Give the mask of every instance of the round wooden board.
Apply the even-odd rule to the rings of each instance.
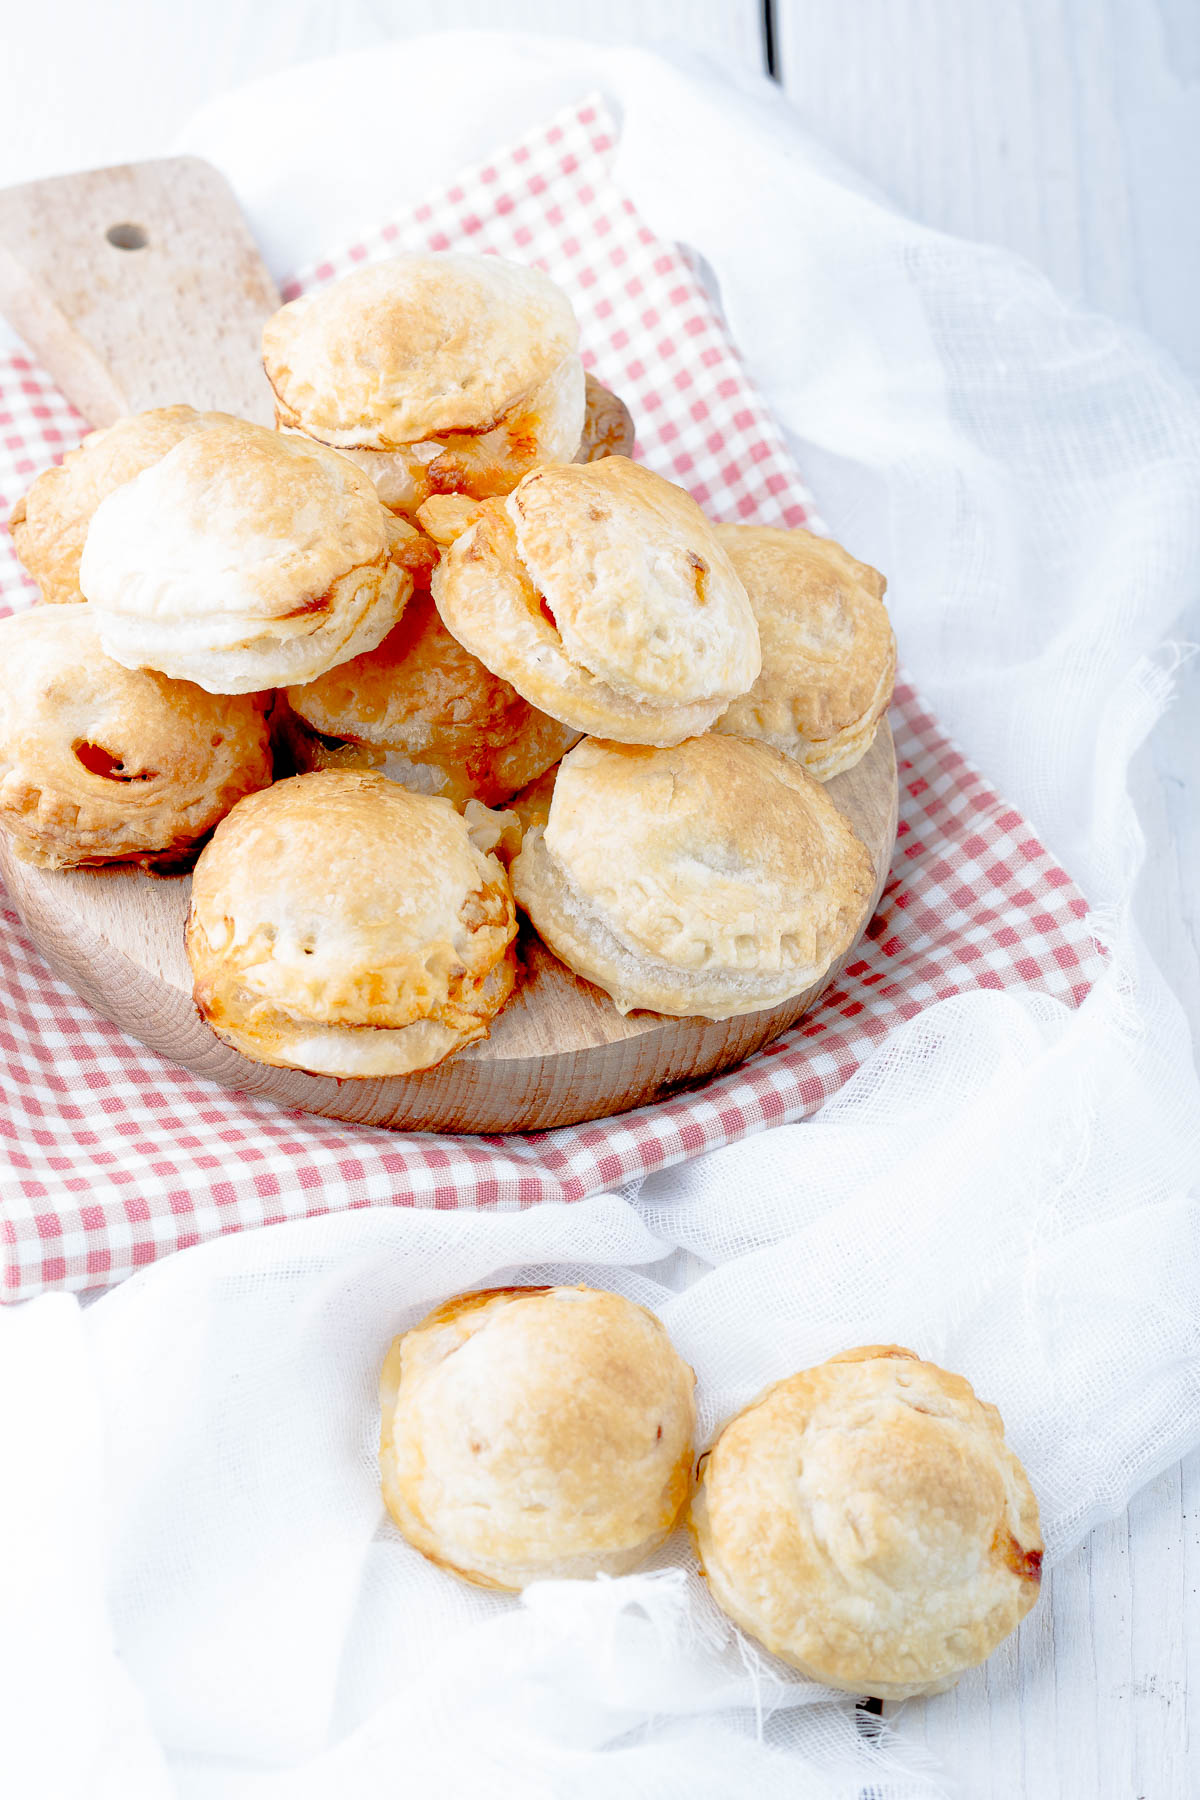
[[[0,873],[33,941],[52,968],[105,1017],[158,1053],[224,1085],[293,1108],[375,1126],[475,1133],[538,1130],[617,1113],[671,1094],[740,1061],[795,1023],[838,974],[852,947],[817,986],[776,1008],[720,1022],[640,1013],[622,1018],[604,993],[572,976],[526,928],[519,943],[523,979],[489,1036],[435,1069],[405,1077],[343,1081],[257,1064],[215,1038],[192,1005],[190,976],[183,941],[191,877],[158,878],[125,868],[55,872],[31,868],[13,855],[7,838],[0,833]],[[877,880],[856,941],[875,910],[888,871],[897,823],[896,767],[891,735],[885,724],[865,759],[826,788],[872,852]]]

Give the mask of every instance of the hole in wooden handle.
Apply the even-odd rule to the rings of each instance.
[[[146,246],[148,239],[145,230],[135,223],[125,222],[113,225],[106,233],[107,241],[115,247],[124,250],[137,250]]]

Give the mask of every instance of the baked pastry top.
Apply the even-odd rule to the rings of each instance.
[[[483,1036],[514,986],[516,926],[511,888],[500,862],[476,849],[466,823],[447,800],[418,795],[376,774],[330,771],[289,778],[239,804],[219,828],[197,863],[186,939],[198,1009],[217,1034],[254,1060],[342,1077],[405,1074],[431,1065]]]
[[[99,505],[109,494],[160,459],[183,438],[216,425],[231,423],[230,415],[196,411],[187,405],[176,405],[129,416],[90,434],[56,466],[39,475],[13,512],[8,525],[18,557],[38,582],[47,602],[80,602],[79,565],[90,520]]]
[[[532,825],[512,866],[513,890],[543,939],[568,967],[608,992],[621,1013],[640,1008],[671,1014],[723,1018],[772,1006],[816,983],[852,942],[866,916],[876,880],[871,857],[826,792],[795,763],[764,744],[709,733],[669,749],[647,749],[585,739],[559,765],[546,827]]]
[[[767,1648],[818,1682],[890,1700],[939,1691],[986,1658],[1030,1609],[1038,1596],[1042,1553],[1036,1500],[1020,1462],[1006,1444],[999,1412],[977,1398],[968,1382],[895,1346],[873,1346],[850,1351],[778,1383],[724,1427],[703,1464],[690,1516],[706,1577],[717,1604]]]
[[[757,618],[762,648],[762,669],[751,690],[733,701],[714,727],[718,731],[762,739],[797,760],[817,778],[825,781],[853,766],[868,751],[893,693],[897,648],[883,601],[886,579],[833,542],[805,531],[718,524],[716,534],[742,580]]]
[[[611,456],[590,464],[538,468],[524,478],[506,501],[486,501],[477,520],[450,544],[433,575],[432,591],[442,619],[456,638],[535,706],[581,731],[631,743],[671,744],[706,730],[731,699],[750,688],[760,669],[758,631],[746,592],[706,518],[687,493],[626,458]]]
[[[107,496],[92,517],[80,567],[80,587],[96,614],[105,652],[126,667],[151,667],[219,693],[242,693],[304,681],[380,642],[397,620],[412,589],[411,575],[395,560],[399,538],[412,530],[392,518],[363,474],[336,451],[241,421],[233,420],[187,437],[146,470]]]
[[[164,871],[188,866],[205,836],[242,796],[269,784],[273,771],[268,732],[259,696],[220,698],[152,671],[127,671],[102,654],[96,619],[85,606],[41,607],[0,620],[0,820],[23,859],[52,869],[125,860]]]
[[[291,740],[294,755],[306,766],[371,766],[417,790],[445,794],[458,806],[473,796],[492,807],[543,773],[577,741],[579,733],[531,707],[508,683],[493,675],[448,633],[428,595],[417,595],[407,606],[399,624],[377,648],[339,665],[312,683],[288,689],[288,703],[309,732]]]
[[[431,492],[465,491],[480,496],[507,492],[528,468],[541,461],[569,460],[578,452],[584,420],[584,376],[577,352],[578,326],[567,296],[539,270],[491,256],[410,253],[357,270],[322,291],[290,302],[264,327],[264,367],[276,396],[278,425],[348,451],[377,483],[387,505],[409,512]]]
[[[655,1316],[616,1294],[583,1287],[497,1289],[453,1298],[393,1342],[381,1376],[381,1469],[386,1506],[402,1534],[426,1556],[478,1585],[516,1590],[537,1579],[622,1574],[636,1566],[671,1533],[687,1500],[694,1424],[694,1378]]]

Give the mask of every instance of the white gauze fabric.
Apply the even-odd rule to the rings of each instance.
[[[770,1381],[853,1343],[896,1340],[963,1372],[1001,1409],[1039,1495],[1051,1561],[1200,1436],[1199,1250],[1193,1204],[1200,1111],[1183,1018],[1142,951],[1128,913],[1141,845],[1124,783],[1130,757],[1167,695],[1165,633],[1200,576],[1200,421],[1192,393],[1144,343],[1068,307],[1026,266],[899,219],[807,141],[777,95],[645,55],[494,37],[438,37],[292,72],[209,108],[182,143],[225,167],[278,274],[312,259],[579,95],[601,86],[624,121],[616,176],[655,228],[702,253],[754,375],[786,428],[834,532],[884,570],[906,665],[966,749],[1039,830],[1095,903],[1110,952],[1108,972],[1077,1013],[1035,994],[975,992],[934,1007],[895,1033],[815,1120],[768,1132],[612,1196],[520,1213],[355,1212],[223,1239],[152,1266],[84,1311],[56,1296],[0,1316],[1,1520],[12,1566],[3,1683],[6,1794],[204,1800],[325,1800],[409,1793],[541,1796],[920,1795],[945,1792],[945,1781],[739,1638],[714,1612],[682,1540],[621,1582],[543,1584],[517,1601],[467,1588],[411,1552],[383,1517],[374,1464],[376,1370],[392,1334],[453,1291],[498,1282],[585,1279],[654,1306],[697,1371],[705,1434]]]

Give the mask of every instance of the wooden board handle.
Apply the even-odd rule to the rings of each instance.
[[[227,411],[268,424],[273,420],[272,398],[261,367],[260,332],[280,298],[228,184],[215,168],[197,157],[179,157],[69,175],[0,190],[0,308],[62,391],[93,426],[104,426],[125,413],[178,402]]]

